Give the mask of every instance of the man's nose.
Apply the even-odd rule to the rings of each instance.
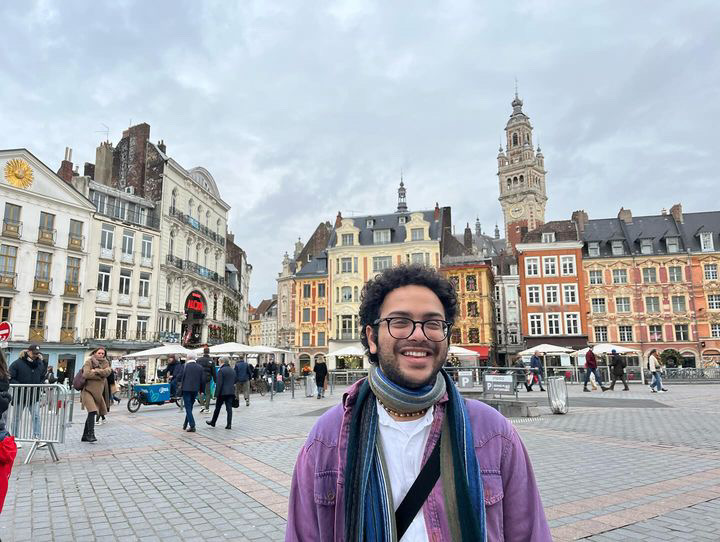
[[[414,324],[413,331],[407,339],[413,340],[424,341],[425,337],[424,333],[422,329],[422,322],[415,322]]]

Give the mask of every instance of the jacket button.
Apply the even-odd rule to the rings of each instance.
[[[334,492],[332,491],[328,491],[326,498],[331,501],[334,500],[335,496]]]

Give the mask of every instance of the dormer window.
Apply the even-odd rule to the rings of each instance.
[[[615,240],[611,242],[611,245],[612,255],[617,256],[622,255],[624,254],[624,250],[623,241],[619,240]]]
[[[588,245],[588,255],[591,257],[598,257],[600,254],[600,243],[598,242],[589,242]]]
[[[370,218],[369,217],[366,221],[366,227],[368,228],[372,228],[374,225],[374,219]]]
[[[311,262],[313,258],[312,259],[312,254],[308,254],[307,257],[307,262]]]
[[[668,237],[667,239],[666,237],[666,242],[667,252],[670,253],[675,253],[679,252],[679,238],[677,237]]]
[[[424,240],[424,232],[423,228],[412,228],[411,233],[411,240],[414,241],[420,241]]]
[[[350,246],[354,244],[354,236],[351,232],[350,234],[342,234],[342,245],[345,246]]]
[[[555,232],[546,232],[542,233],[542,243],[551,243],[555,242]]]
[[[400,216],[398,220],[401,225],[406,223],[406,217],[404,216]]]
[[[644,254],[652,254],[653,252],[653,248],[652,239],[642,239],[641,242],[641,253]]]
[[[375,230],[373,233],[373,244],[389,244],[391,241],[391,233],[389,229],[384,229],[382,230]]]
[[[714,251],[714,246],[712,232],[703,232],[700,234],[701,252],[710,252]]]

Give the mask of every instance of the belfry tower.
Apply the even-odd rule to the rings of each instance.
[[[533,128],[528,117],[522,110],[523,103],[516,91],[512,106],[513,110],[505,127],[506,137],[506,146],[505,151],[500,146],[498,158],[499,200],[503,209],[506,239],[508,247],[514,250],[516,244],[520,243],[524,234],[544,223],[545,218],[546,194],[544,158],[539,146],[534,151],[533,144]]]

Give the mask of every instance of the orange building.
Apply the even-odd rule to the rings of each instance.
[[[295,326],[295,343],[299,356],[299,366],[310,365],[327,354],[329,336],[328,289],[327,254],[323,254],[307,263],[295,274],[295,296],[296,301]]]
[[[584,285],[580,271],[582,263],[582,246],[575,223],[571,221],[554,221],[547,223],[525,235],[522,243],[516,245],[518,255],[523,319],[522,328],[526,348],[546,343],[578,349],[587,346],[587,307],[585,299]]]

